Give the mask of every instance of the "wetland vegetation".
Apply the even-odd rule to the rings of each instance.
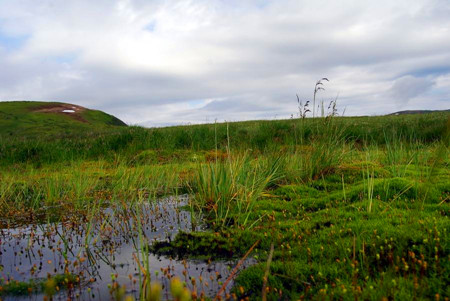
[[[31,299],[102,298],[154,300],[165,299],[185,300],[198,299],[302,300],[307,299],[379,300],[384,298],[405,300],[424,299],[447,300],[450,294],[449,198],[450,194],[449,113],[372,117],[338,117],[332,115],[316,118],[295,118],[287,120],[236,122],[148,129],[104,120],[101,126],[83,116],[86,122],[53,113],[38,112],[21,127],[9,122],[0,122],[0,276],[0,298]],[[24,119],[5,105],[0,113],[17,122]],[[63,116],[66,123],[60,128],[52,126]]]

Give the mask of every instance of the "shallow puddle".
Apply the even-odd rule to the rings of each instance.
[[[69,273],[79,277],[79,281],[73,288],[61,290],[54,299],[78,298],[84,300],[94,299],[107,300],[111,299],[111,287],[115,282],[120,286],[125,285],[127,293],[139,297],[141,269],[146,265],[143,257],[148,258],[152,281],[157,281],[163,285],[163,299],[168,299],[168,279],[173,276],[177,276],[188,283],[189,288],[196,291],[198,296],[204,295],[214,297],[236,265],[238,260],[206,262],[202,260],[176,260],[143,252],[142,248],[149,245],[153,242],[173,239],[178,231],[202,231],[202,226],[192,226],[190,213],[179,208],[187,204],[187,196],[175,198],[170,198],[129,208],[124,205],[91,211],[86,218],[59,223],[26,226],[10,229],[2,229],[0,235],[0,253],[1,277],[4,281],[23,281],[45,279],[49,275]],[[41,300],[43,296],[37,293],[18,296],[8,295],[8,299],[17,300],[25,299]],[[251,264],[250,260],[244,264],[243,268]],[[232,281],[226,288],[231,289]]]

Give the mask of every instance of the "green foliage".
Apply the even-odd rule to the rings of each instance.
[[[319,191],[312,187],[307,186],[303,185],[283,185],[274,191],[274,195],[278,196],[285,200],[289,201],[299,198],[297,199],[302,199],[306,197],[310,197],[314,198],[319,196]]]
[[[211,217],[217,225],[225,226],[230,223],[229,215],[234,215],[233,224],[238,224],[244,226],[248,226],[248,217],[252,210],[255,203],[263,194],[264,190],[281,178],[282,176],[279,169],[280,163],[279,159],[273,158],[266,158],[253,160],[246,154],[234,158],[230,158],[225,162],[218,162],[203,164],[199,166],[190,184],[191,190],[194,196],[194,205],[204,211],[205,215]]]
[[[23,211],[33,210],[39,216],[45,217],[58,216],[63,212],[57,212],[67,207],[74,211],[83,210],[91,204],[107,200],[126,200],[130,203],[152,199],[164,195],[183,192],[184,179],[178,175],[186,168],[186,164],[146,165],[131,167],[124,163],[109,164],[101,162],[81,163],[73,162],[66,166],[56,165],[52,168],[42,168],[36,169],[31,167],[25,170],[10,171],[0,174],[0,214],[6,216],[15,212],[20,215]]]
[[[245,231],[228,231],[224,232],[199,232],[187,233],[183,232],[178,234],[173,242],[156,242],[151,247],[153,252],[160,255],[167,255],[178,258],[191,258],[214,259],[222,258],[226,259],[231,258],[235,258],[243,255],[254,242],[253,240],[255,237],[251,232]]]
[[[444,258],[449,257],[448,242],[448,220],[440,217],[439,211],[422,212],[405,208],[391,208],[375,201],[373,206],[379,209],[372,214],[362,214],[354,204],[348,205],[342,204],[337,208],[328,207],[327,210],[308,212],[307,208],[298,215],[290,207],[283,206],[278,209],[270,205],[275,223],[267,224],[258,231],[272,233],[266,240],[275,240],[275,251],[268,281],[268,299],[273,300],[289,300],[302,298],[311,299],[319,298],[368,299],[397,298],[404,296],[420,296],[424,298],[431,298],[438,294],[442,296],[446,295],[446,284],[448,263]],[[264,257],[268,249],[267,244],[261,247],[262,262],[241,272],[236,280],[235,293],[242,297],[248,296],[253,300],[260,299],[264,270]],[[256,210],[263,210],[269,206],[269,202],[263,202]]]
[[[9,296],[17,296],[30,295],[34,293],[39,293],[43,292],[46,296],[51,296],[56,292],[55,288],[63,289],[68,287],[78,282],[77,277],[71,274],[59,274],[52,276],[50,276],[46,279],[41,279],[26,281],[20,281],[12,280],[8,281],[0,280],[0,296],[4,295]]]

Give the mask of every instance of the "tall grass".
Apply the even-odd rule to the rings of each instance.
[[[281,178],[280,167],[280,158],[274,158],[252,159],[248,154],[243,154],[224,162],[217,161],[212,163],[208,163],[198,166],[190,185],[190,189],[194,197],[193,201],[217,226],[227,226],[233,224],[244,227],[248,226],[248,219],[257,200],[264,195],[264,190]]]
[[[58,162],[65,162],[102,159],[112,162],[118,155],[124,159],[131,159],[141,152],[148,149],[173,151],[185,149],[194,150],[213,150],[217,147],[221,150],[226,150],[229,141],[234,149],[243,151],[249,149],[261,151],[277,148],[281,146],[301,144],[306,145],[312,143],[316,139],[317,125],[322,118],[304,118],[299,123],[297,119],[268,121],[254,121],[212,124],[149,129],[137,127],[116,128],[107,130],[84,132],[63,136],[59,135],[47,136],[43,133],[34,137],[25,137],[5,136],[0,132],[0,166],[10,166],[20,164],[32,164],[37,167]],[[333,123],[339,128],[343,129],[342,134],[348,142],[355,141],[359,143],[373,143],[377,145],[383,145],[387,142],[385,136],[389,137],[394,133],[402,141],[414,136],[416,140],[425,143],[438,141],[444,137],[447,129],[448,112],[422,115],[406,116],[359,117],[333,117]]]
[[[335,122],[335,116],[330,115],[327,117],[314,119],[314,121],[310,136],[309,143],[305,145],[298,146],[293,153],[288,153],[284,158],[287,171],[290,179],[296,182],[301,182],[313,180],[333,171],[334,168],[341,162],[347,151],[345,134],[345,127],[340,124]],[[300,127],[304,128],[304,121],[302,117]]]
[[[374,169],[373,165],[369,164],[366,164],[366,167],[364,171],[364,177],[363,175],[364,183],[364,191],[368,202],[367,207],[367,212],[370,213],[372,212],[373,201],[374,195],[374,190],[375,182]],[[370,159],[368,158],[367,162],[370,162]]]
[[[11,171],[0,174],[0,210],[3,216],[16,212],[23,215],[23,211],[46,211],[51,208],[66,207],[76,211],[81,210],[88,210],[92,204],[104,201],[112,202],[123,201],[130,203],[151,200],[163,195],[176,194],[182,189],[183,179],[180,175],[186,170],[187,166],[177,164],[155,165],[146,165],[134,167],[130,167],[122,163],[107,165],[101,162],[80,163],[74,162],[64,166],[49,168],[30,168],[25,171]]]

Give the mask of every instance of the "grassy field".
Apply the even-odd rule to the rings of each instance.
[[[125,208],[164,196],[186,193],[190,195],[189,209],[193,223],[206,223],[207,231],[181,232],[170,242],[155,243],[141,253],[151,252],[176,258],[254,258],[256,263],[238,273],[232,291],[221,297],[275,300],[324,299],[364,300],[397,299],[405,300],[420,299],[444,300],[450,296],[449,200],[450,196],[449,141],[450,113],[373,117],[335,117],[241,122],[148,129],[137,127],[114,126],[109,116],[94,112],[92,118],[102,123],[99,127],[92,121],[86,123],[71,121],[48,133],[44,128],[68,116],[45,116],[45,122],[26,116],[23,122],[0,121],[0,221],[4,230],[20,225],[72,221],[75,215],[81,221],[103,202],[116,203]],[[139,299],[150,298],[150,286],[144,257],[139,259],[142,263]],[[13,117],[23,111],[0,106],[0,113]],[[194,283],[189,286],[193,298],[200,298]],[[125,298],[118,288],[113,295],[118,299]],[[32,122],[39,122],[44,127],[35,127]]]

